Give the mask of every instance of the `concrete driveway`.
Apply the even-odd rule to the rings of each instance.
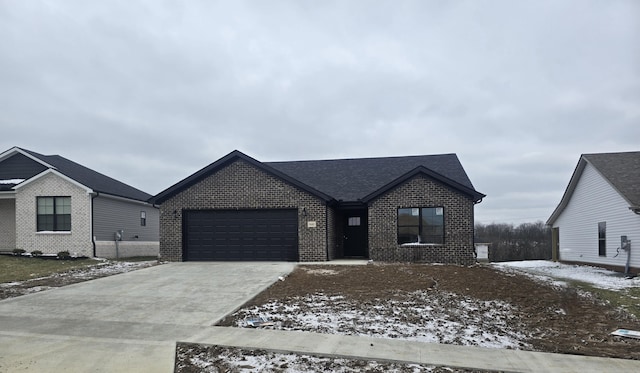
[[[277,280],[279,276],[286,275],[294,269],[295,263],[213,263],[171,263],[37,293],[0,301],[0,372],[172,372],[176,340],[187,340],[230,313]]]

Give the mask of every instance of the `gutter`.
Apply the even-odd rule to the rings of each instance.
[[[95,191],[95,195],[92,196],[91,201],[91,238],[93,249],[93,256],[95,259],[96,255],[96,244],[94,232],[94,214],[95,216],[94,207],[94,199],[99,196],[99,192]]]
[[[638,215],[640,215],[640,206],[630,206],[629,209],[634,213]]]

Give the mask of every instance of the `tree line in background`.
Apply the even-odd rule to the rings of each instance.
[[[489,243],[489,260],[493,262],[497,262],[519,260],[547,260],[552,258],[551,228],[545,225],[542,221],[532,223],[523,223],[517,226],[512,224],[498,223],[485,224],[477,223],[475,226],[475,243]]]

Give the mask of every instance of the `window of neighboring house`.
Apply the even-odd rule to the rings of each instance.
[[[141,211],[140,214],[140,222],[141,226],[146,226],[146,211]]]
[[[37,231],[71,231],[71,197],[37,197]]]
[[[442,207],[429,207],[425,208],[398,208],[398,244],[412,243],[435,244],[444,244],[444,215]]]
[[[598,225],[598,252],[599,256],[606,256],[606,222],[599,222]]]

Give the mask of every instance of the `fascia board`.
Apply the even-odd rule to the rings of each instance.
[[[0,199],[15,199],[15,191],[1,191],[0,194]]]
[[[98,198],[102,197],[115,200],[142,205],[144,206],[155,207],[154,205],[150,203],[145,201],[137,200],[119,196],[101,192],[99,192],[98,197]]]

